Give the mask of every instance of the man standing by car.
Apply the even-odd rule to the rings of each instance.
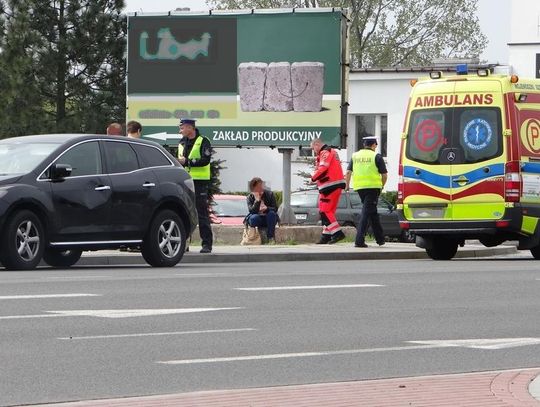
[[[182,119],[180,122],[180,132],[183,136],[178,147],[178,160],[190,174],[194,180],[200,237],[202,241],[202,246],[201,253],[211,253],[212,249],[213,237],[208,209],[208,191],[211,177],[210,162],[212,151],[210,141],[199,133],[194,119]]]
[[[342,190],[346,187],[340,160],[336,151],[327,145],[320,139],[316,139],[311,142],[311,147],[316,155],[316,168],[311,178],[312,181],[317,183],[319,194],[319,211],[323,228],[322,234],[318,244],[335,244],[346,237],[336,219],[335,215]]]
[[[384,233],[382,228],[377,210],[378,199],[387,180],[387,170],[383,157],[375,151],[378,145],[375,137],[367,137],[363,139],[364,148],[353,154],[346,175],[346,188],[349,189],[351,177],[353,182],[353,189],[358,192],[363,205],[360,221],[357,225],[357,232],[355,240],[355,247],[366,248],[365,237],[369,223],[370,224],[377,243],[380,247],[385,244]]]

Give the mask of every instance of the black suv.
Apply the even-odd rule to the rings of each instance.
[[[76,263],[84,250],[114,249],[122,247],[140,247],[144,259],[154,267],[173,266],[181,260],[185,250],[187,238],[197,225],[193,182],[190,176],[172,156],[156,143],[123,137],[61,134],[30,136],[0,140],[0,262],[8,269],[18,270],[35,268],[42,260],[54,267],[69,267]]]

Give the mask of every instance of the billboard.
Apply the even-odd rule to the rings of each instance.
[[[197,125],[203,134],[216,146],[306,146],[316,137],[323,138],[329,145],[341,145],[341,125],[344,106],[345,36],[346,21],[341,9],[323,9],[306,12],[277,10],[230,13],[150,15],[130,15],[128,21],[128,56],[127,119],[141,121],[145,134],[164,132],[177,135],[179,119],[185,117],[197,119]]]

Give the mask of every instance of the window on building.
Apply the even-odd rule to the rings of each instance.
[[[356,116],[356,138],[358,149],[363,145],[363,139],[367,137],[377,137],[379,144],[379,151],[383,157],[387,157],[387,132],[388,120],[386,114],[368,114],[364,115],[360,115]]]
[[[540,78],[540,54],[536,54],[536,78]]]

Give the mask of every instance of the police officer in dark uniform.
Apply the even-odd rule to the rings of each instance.
[[[210,163],[212,152],[212,148],[209,139],[201,135],[196,127],[196,121],[193,119],[181,119],[180,124],[180,132],[183,136],[178,147],[178,160],[190,174],[194,180],[199,229],[202,245],[201,253],[211,253],[212,249],[213,237],[208,209],[209,202],[208,193],[211,175],[210,168]]]

